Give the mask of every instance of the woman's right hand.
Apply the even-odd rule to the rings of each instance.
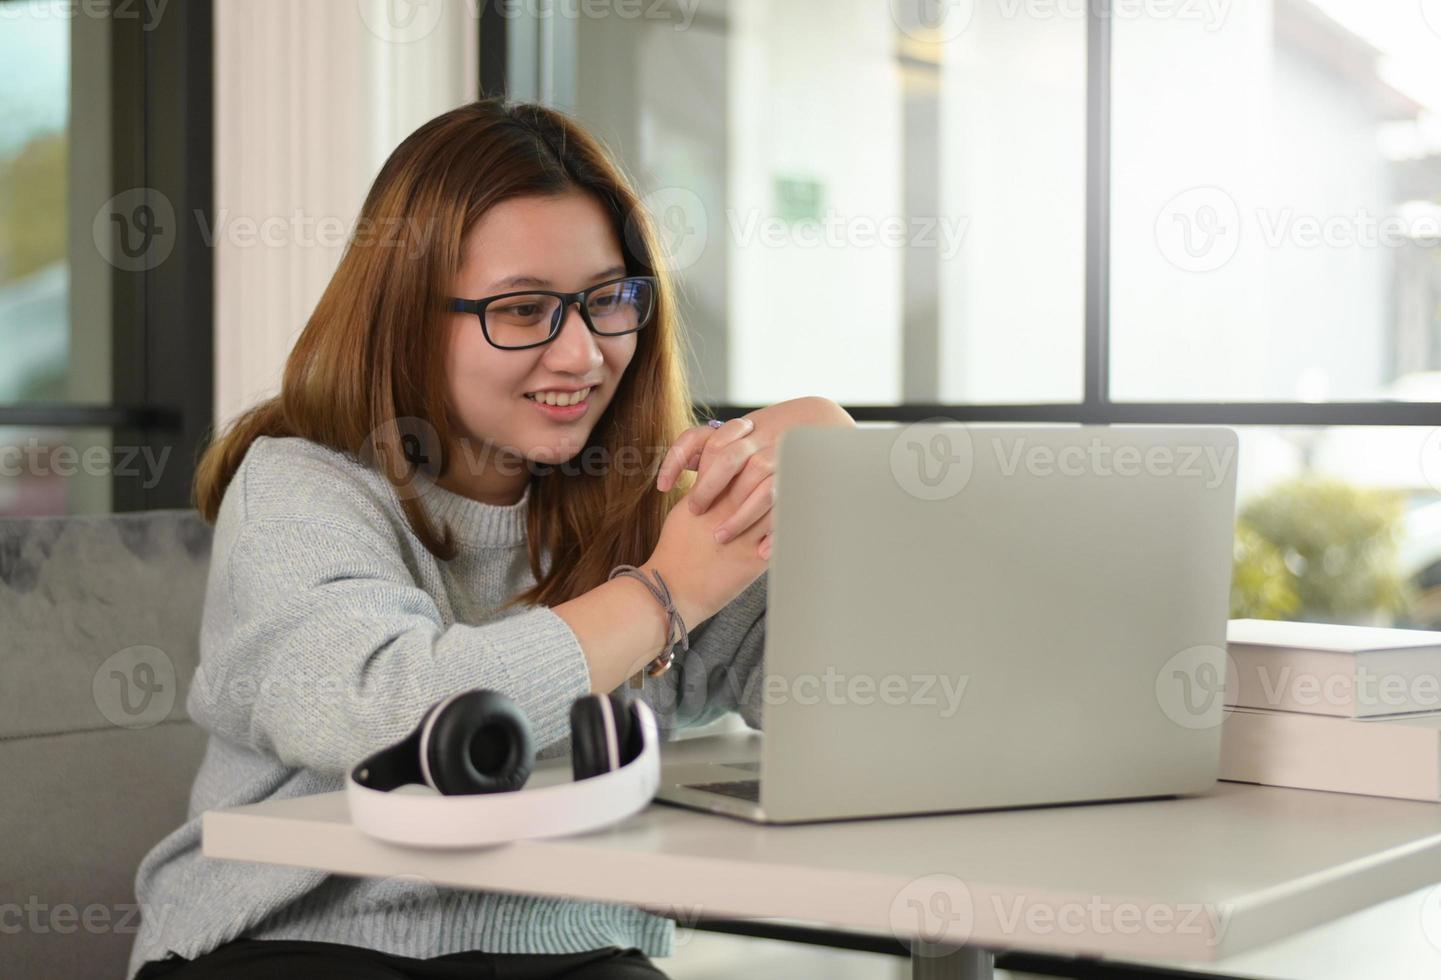
[[[756,556],[760,540],[771,531],[773,509],[738,536],[721,544],[714,539],[714,532],[745,500],[739,481],[735,481],[700,515],[692,514],[685,497],[673,507],[664,522],[658,544],[644,568],[658,570],[670,589],[674,603],[688,630],[719,612],[766,570],[769,561]]]

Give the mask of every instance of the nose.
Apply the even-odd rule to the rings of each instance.
[[[579,302],[567,305],[558,335],[545,348],[544,358],[548,367],[560,373],[589,375],[603,362],[603,356],[580,311]]]

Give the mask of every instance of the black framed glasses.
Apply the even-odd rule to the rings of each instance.
[[[474,300],[451,298],[446,302],[448,311],[474,314],[479,318],[484,336],[494,347],[510,350],[532,348],[546,344],[558,334],[566,312],[572,304],[578,304],[582,318],[589,330],[600,336],[615,336],[639,331],[653,319],[656,306],[657,279],[650,276],[629,276],[607,281],[572,293],[544,290],[531,290],[511,292]]]

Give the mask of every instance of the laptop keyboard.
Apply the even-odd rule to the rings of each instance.
[[[681,784],[686,788],[713,793],[739,799],[759,803],[760,782],[757,778],[748,780],[734,780],[693,784]]]

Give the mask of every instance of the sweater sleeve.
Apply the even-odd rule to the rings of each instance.
[[[761,730],[765,679],[764,644],[768,573],[763,573],[717,614],[700,624],[689,636],[689,651],[679,654],[671,670],[657,678],[647,678],[641,697],[654,709],[662,738],[670,741],[680,729],[703,726],[730,711],[738,711],[747,726]]]
[[[339,773],[409,733],[432,703],[459,691],[481,686],[511,696],[530,719],[537,752],[568,735],[570,703],[590,690],[589,667],[569,625],[547,606],[530,607],[485,625],[445,624],[434,599],[415,584],[402,558],[373,530],[344,521],[269,517],[245,522],[228,552],[219,602],[203,623],[201,661],[187,703],[193,717],[213,732],[278,757],[285,765]]]

